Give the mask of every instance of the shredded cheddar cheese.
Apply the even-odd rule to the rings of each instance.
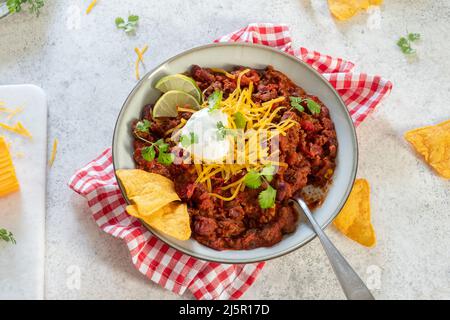
[[[54,163],[56,157],[58,144],[58,139],[55,138],[53,144],[51,156],[49,162],[49,166],[52,167]]]
[[[20,121],[13,126],[8,125],[4,123],[0,123],[0,127],[4,129],[5,130],[21,135],[30,139],[32,138],[32,136],[30,132],[26,129]]]
[[[89,14],[96,5],[97,4],[97,0],[93,0],[89,5],[87,8],[86,13],[87,14]]]
[[[20,113],[23,112],[24,109],[22,107],[18,107],[14,109],[10,109],[5,107],[0,107],[0,113],[4,113],[8,114],[7,117],[8,120],[10,120],[15,116]],[[5,104],[0,104],[0,106],[4,105]]]
[[[298,124],[297,122],[290,118],[280,121],[281,111],[285,110],[289,106],[289,102],[283,96],[263,103],[255,103],[252,99],[254,87],[252,81],[247,88],[241,88],[241,81],[243,76],[250,71],[248,68],[237,75],[228,74],[225,70],[213,68],[213,72],[219,72],[236,79],[237,85],[236,89],[224,100],[220,104],[220,110],[228,115],[228,127],[231,129],[238,129],[234,117],[238,111],[246,121],[244,132],[244,138],[237,143],[234,143],[234,150],[235,158],[243,160],[233,164],[213,163],[198,163],[194,160],[197,176],[196,183],[204,183],[211,196],[215,197],[224,201],[231,201],[235,199],[239,193],[245,189],[244,177],[245,173],[251,170],[260,170],[266,165],[271,164],[275,166],[288,167],[286,163],[273,160],[277,155],[279,151],[275,151],[270,154],[268,146],[264,147],[252,148],[255,144],[259,135],[263,132],[268,136],[262,140],[268,144],[270,140],[279,135],[285,136],[290,128]],[[236,175],[241,175],[238,180],[221,187],[222,192],[229,190],[230,196],[224,196],[220,194],[212,192],[212,184],[211,180],[219,174],[225,182],[232,180]],[[181,123],[180,125],[167,132],[166,135],[180,128],[185,124]],[[183,108],[178,108],[179,111],[188,112],[196,112],[192,110]],[[203,108],[207,107],[208,102],[204,102]],[[241,142],[241,146],[237,147],[239,142]]]
[[[17,192],[20,188],[20,187],[15,171],[8,145],[5,140],[4,137],[0,137],[0,196],[5,196],[12,193]]]
[[[146,45],[142,50],[142,51],[138,48],[137,47],[134,49],[137,55],[137,59],[135,63],[135,71],[136,79],[139,80],[140,80],[140,73],[139,69],[140,63],[144,64],[143,55],[147,52],[148,48],[148,45]]]

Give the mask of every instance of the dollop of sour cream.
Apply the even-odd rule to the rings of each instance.
[[[231,144],[229,140],[220,138],[219,129],[219,124],[222,123],[224,127],[229,127],[228,118],[226,114],[219,110],[210,111],[207,107],[194,113],[181,130],[181,135],[191,136],[191,132],[195,135],[197,142],[187,147],[185,147],[180,144],[178,145],[192,154],[196,160],[200,159],[204,161],[221,161],[226,158],[230,150]]]

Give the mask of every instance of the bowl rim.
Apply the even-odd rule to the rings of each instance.
[[[154,72],[166,64],[171,62],[187,54],[213,47],[240,46],[257,48],[270,51],[276,54],[280,54],[304,66],[312,72],[323,82],[329,87],[340,103],[345,112],[347,120],[351,125],[352,149],[355,155],[355,160],[352,166],[350,174],[350,182],[346,187],[344,196],[336,207],[332,215],[320,226],[322,230],[326,229],[339,213],[345,204],[349,196],[356,179],[359,157],[359,149],[355,126],[350,114],[344,102],[341,97],[327,79],[310,65],[293,55],[287,53],[276,48],[264,45],[258,44],[238,42],[223,42],[197,46],[181,52],[164,61],[145,74],[134,87],[123,103],[117,118],[113,133],[112,146],[112,161],[114,173],[120,190],[122,195],[129,205],[129,201],[119,180],[116,174],[115,148],[116,142],[116,137],[119,123],[123,116],[123,114],[135,94]],[[185,254],[204,261],[228,264],[242,264],[262,262],[278,258],[293,252],[307,244],[318,236],[314,231],[311,235],[295,245],[276,253],[270,254],[264,257],[251,259],[231,259],[223,260],[219,258],[214,259],[195,252],[189,251],[173,243],[169,243],[157,235],[142,219],[141,221],[148,231],[170,247]]]

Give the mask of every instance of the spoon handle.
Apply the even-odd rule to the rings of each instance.
[[[323,247],[328,257],[334,271],[348,300],[374,300],[374,298],[369,290],[361,279],[332,243],[323,231],[313,216],[310,210],[304,201],[300,199],[296,199],[293,202],[298,211],[302,211],[307,217],[320,240]]]

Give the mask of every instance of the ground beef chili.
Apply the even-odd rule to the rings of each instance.
[[[290,96],[313,99],[321,106],[321,113],[312,115],[306,107],[304,112],[300,112],[293,108],[286,108],[276,121],[293,118],[298,124],[288,130],[286,136],[280,136],[280,161],[287,163],[288,167],[280,167],[270,184],[277,190],[276,205],[273,209],[261,209],[258,202],[258,194],[265,188],[255,189],[246,189],[233,200],[228,202],[210,196],[204,183],[195,183],[197,175],[194,165],[179,164],[163,165],[154,160],[149,162],[142,158],[141,149],[150,144],[140,139],[134,141],[134,158],[138,168],[165,176],[173,180],[178,194],[182,200],[188,204],[193,236],[197,241],[209,247],[219,250],[233,249],[238,250],[272,246],[282,240],[283,235],[295,231],[298,217],[296,213],[288,204],[288,199],[294,195],[300,194],[303,188],[308,185],[324,188],[329,184],[335,165],[335,160],[338,146],[335,129],[327,108],[317,97],[307,95],[303,89],[293,83],[287,76],[269,66],[264,70],[251,70],[241,78],[241,87],[248,86],[251,81],[254,85],[253,101],[261,103],[284,95],[288,101]],[[214,72],[210,69],[197,66],[193,66],[188,74],[195,80],[206,97],[217,89],[223,91],[225,97],[236,89],[236,81],[219,72]],[[152,105],[146,105],[143,110],[141,120],[147,119],[151,124],[149,134],[139,133],[145,140],[153,142],[165,137],[167,131],[179,125],[182,119],[189,120],[191,113],[180,112],[177,118],[152,118]],[[219,176],[212,179],[213,190],[218,193],[224,182]],[[245,68],[237,67],[230,73],[238,74]],[[170,147],[173,152],[177,152],[176,143],[170,142]],[[322,199],[309,204],[313,206],[320,204]],[[241,178],[243,175],[232,178],[234,182]],[[136,120],[131,126],[135,133]],[[280,106],[276,103],[273,108]]]

